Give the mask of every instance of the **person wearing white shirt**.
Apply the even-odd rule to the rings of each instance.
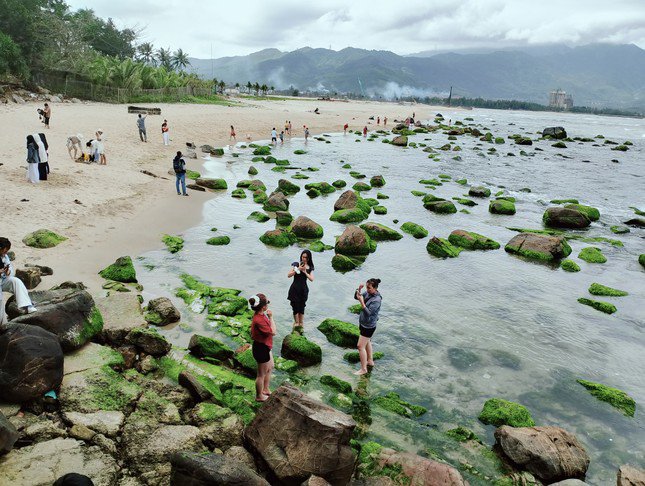
[[[21,280],[14,276],[14,270],[8,255],[12,243],[6,237],[0,237],[0,285],[1,289],[0,294],[0,323],[4,322],[5,316],[2,292],[9,292],[15,295],[17,306],[20,308],[25,308],[27,313],[31,313],[37,310],[34,306],[24,284]]]

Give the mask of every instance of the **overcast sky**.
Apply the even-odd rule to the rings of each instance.
[[[150,41],[157,47],[183,48],[192,57],[205,58],[216,57],[244,55],[273,46],[281,50],[294,50],[305,46],[331,48],[335,50],[352,47],[393,51],[398,54],[408,54],[421,51],[484,47],[502,47],[562,43],[576,45],[594,42],[633,43],[645,49],[645,0],[410,0],[403,2],[388,0],[324,0],[317,2],[301,0],[237,0],[66,0],[73,9],[91,8],[102,18],[112,17],[119,27],[136,27],[144,29],[141,41]]]

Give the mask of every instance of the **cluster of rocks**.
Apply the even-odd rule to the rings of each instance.
[[[30,101],[57,103],[81,103],[81,100],[74,98],[68,98],[61,94],[53,94],[48,90],[39,86],[36,91],[32,91],[16,86],[8,86],[0,86],[0,103],[9,104],[24,104]]]

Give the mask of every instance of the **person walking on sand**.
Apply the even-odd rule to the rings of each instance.
[[[145,124],[145,120],[147,116],[143,116],[139,113],[137,120],[137,125],[139,133],[140,139],[143,142],[147,142],[147,138]]]
[[[284,130],[288,135],[289,133],[289,124],[288,120],[285,120]]]
[[[176,177],[176,187],[177,195],[181,195],[188,196],[186,189],[186,183],[185,179],[186,175],[186,171],[185,166],[186,164],[181,151],[177,151],[176,155],[173,160],[173,169],[175,173]],[[181,193],[180,190],[180,184],[181,186]]]
[[[367,126],[364,126],[363,132],[363,136],[366,137],[368,132]]]
[[[164,146],[168,146],[169,144],[169,129],[168,124],[166,119],[165,118],[161,126],[162,137]]]
[[[313,282],[313,278],[314,265],[311,251],[306,249],[302,251],[299,262],[293,262],[287,276],[289,278],[294,278],[288,292],[288,298],[292,308],[294,319],[293,327],[304,327],[304,314],[309,292],[307,281]]]
[[[387,124],[387,117],[385,116],[383,120],[383,126],[385,127]]]
[[[349,126],[348,123],[345,123],[343,128],[344,132],[345,135]]]
[[[374,366],[371,338],[375,332],[379,316],[382,300],[381,294],[377,291],[381,280],[372,278],[367,281],[365,285],[366,290],[362,292],[363,284],[360,284],[353,297],[360,302],[361,308],[359,316],[359,329],[360,335],[357,346],[359,354],[361,368],[354,374],[359,375],[365,375],[368,371],[368,367]]]
[[[380,125],[380,116],[377,116],[377,125]]]
[[[39,151],[39,146],[35,139],[33,135],[28,135],[26,138],[27,156],[28,170],[27,175],[28,181],[34,184],[40,181],[38,166],[40,162]]]
[[[309,137],[309,130],[307,126],[305,125],[303,125],[304,131],[305,142],[307,142],[307,141]]]
[[[275,128],[276,127],[274,127],[271,132],[271,142],[275,145],[277,145],[277,132]]]
[[[24,309],[28,313],[32,313],[38,310],[34,307],[30,297],[24,284],[21,280],[14,276],[14,270],[8,255],[8,253],[11,248],[11,244],[10,240],[4,237],[0,237],[0,323],[4,322],[4,309],[2,292],[8,292],[14,294],[16,301],[18,307]]]
[[[258,293],[248,300],[250,306],[254,313],[251,324],[252,354],[257,364],[257,374],[255,383],[256,393],[255,401],[262,402],[266,401],[271,394],[270,388],[271,372],[274,366],[274,362],[272,353],[273,337],[277,332],[272,312],[267,306],[271,303],[264,294]]]
[[[289,137],[292,137],[292,125],[291,121],[288,121],[288,131]]]
[[[107,165],[105,153],[104,142],[104,138],[102,129],[98,129],[95,134],[96,148],[96,152],[98,155],[98,161],[100,165]]]
[[[230,135],[229,140],[233,140],[235,143],[236,139],[236,133],[233,125],[230,125]]]
[[[45,128],[49,129],[50,128],[49,121],[50,123],[51,113],[51,108],[48,103],[44,103],[43,114],[43,123],[45,124]]]

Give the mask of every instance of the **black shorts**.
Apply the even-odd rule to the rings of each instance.
[[[267,363],[270,359],[270,352],[271,350],[266,344],[257,342],[254,341],[252,345],[252,354],[257,363],[260,364]]]
[[[49,123],[50,117],[43,117],[44,119],[43,121],[45,125],[49,125]]]
[[[277,141],[276,137],[272,137],[271,141],[272,140],[273,141]]]
[[[363,326],[359,324],[359,327],[360,335],[367,338],[371,338],[373,335],[376,329],[376,327],[370,328],[363,327]]]
[[[296,314],[304,314],[305,312],[306,301],[291,301],[291,305],[293,312],[294,316]]]

